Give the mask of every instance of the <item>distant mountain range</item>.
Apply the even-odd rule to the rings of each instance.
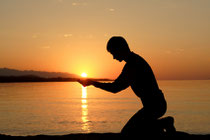
[[[5,83],[22,82],[74,82],[79,80],[77,79],[81,79],[82,78],[81,77],[75,74],[71,74],[66,72],[49,72],[43,71],[25,70],[20,70],[5,68],[0,68],[0,83]],[[102,78],[87,78],[97,81],[111,81],[110,79]],[[85,80],[83,77],[82,79]]]
[[[59,77],[64,78],[78,78],[81,77],[75,74],[71,74],[66,72],[50,72],[42,71],[26,70],[20,70],[5,68],[0,68],[0,76],[32,76],[32,75],[34,76],[46,78],[55,78]]]

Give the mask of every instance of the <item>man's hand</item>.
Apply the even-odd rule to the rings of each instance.
[[[93,85],[94,81],[87,79],[78,79],[78,82],[84,86],[84,87],[88,86]]]

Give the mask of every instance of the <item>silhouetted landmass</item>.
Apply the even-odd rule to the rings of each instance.
[[[52,78],[56,77],[69,78],[78,78],[81,77],[75,74],[71,74],[66,72],[52,72],[42,71],[26,70],[20,70],[5,68],[0,68],[0,76],[21,76],[32,75],[45,78]]]
[[[31,70],[27,71],[26,70],[22,71],[13,69],[4,68],[0,68],[0,83],[4,83],[21,82],[74,82],[82,78],[79,76],[74,74],[58,72],[51,72],[35,71]],[[110,79],[98,78],[88,78],[90,79],[98,81],[110,81]]]
[[[138,138],[132,137],[134,138],[122,138],[119,133],[86,133],[84,134],[77,134],[59,135],[45,135],[27,136],[12,136],[0,134],[0,139],[3,140],[135,140]],[[155,137],[152,135],[151,135],[147,137],[141,137],[138,139],[144,140],[146,140],[150,138],[154,138],[156,139],[160,138],[160,140],[177,140],[181,138],[181,139],[183,138],[187,140],[208,140],[210,139],[210,135],[209,134],[205,135],[201,135],[189,134],[182,132],[177,132],[177,134],[173,136],[163,136]]]
[[[27,75],[25,76],[0,76],[0,83],[7,83],[22,82],[74,82],[78,81],[79,78],[65,78],[61,77],[49,78],[45,78],[32,75]],[[96,81],[110,81],[110,79],[102,79],[88,78]],[[84,79],[83,77],[82,79]]]
[[[60,82],[60,81],[64,82],[69,81],[76,81],[76,78],[64,78],[60,77],[52,78],[45,78],[32,75],[27,75],[23,76],[0,76],[0,82],[3,83],[18,82]]]

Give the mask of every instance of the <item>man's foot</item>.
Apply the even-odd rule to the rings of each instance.
[[[164,123],[162,124],[164,129],[165,130],[167,135],[174,135],[176,131],[175,127],[174,126],[174,118],[170,116],[166,117],[161,119],[161,123]]]

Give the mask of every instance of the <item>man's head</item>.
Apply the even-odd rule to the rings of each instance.
[[[115,36],[113,37],[109,40],[107,44],[107,48],[108,52],[110,52],[113,56],[113,58],[121,62],[123,59],[124,61],[130,52],[131,52],[128,45],[126,41],[123,37],[119,36]]]

